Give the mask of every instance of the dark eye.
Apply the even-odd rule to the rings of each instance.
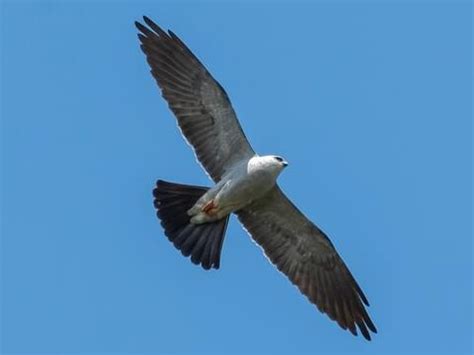
[[[283,162],[283,158],[277,156],[273,157],[279,162]]]

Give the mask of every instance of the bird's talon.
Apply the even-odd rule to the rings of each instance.
[[[202,211],[207,214],[209,215],[213,214],[212,211],[212,210],[216,210],[217,206],[214,204],[214,200],[212,200],[208,202],[202,207]]]

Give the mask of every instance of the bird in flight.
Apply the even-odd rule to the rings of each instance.
[[[276,183],[278,177],[288,164],[283,157],[275,155],[260,156],[253,150],[242,129],[226,92],[185,44],[170,29],[166,32],[145,16],[143,24],[135,21],[140,42],[153,76],[176,119],[182,134],[192,147],[199,162],[215,183],[213,187],[192,186],[158,180],[153,192],[155,208],[166,236],[185,257],[190,256],[193,263],[201,265],[204,269],[219,268],[221,251],[230,214],[235,213],[245,229],[262,248],[268,258],[321,312],[325,313],[341,327],[357,336],[359,330],[367,340],[371,339],[369,330],[376,334],[376,329],[367,312],[368,300],[326,234],[314,224],[289,200]]]

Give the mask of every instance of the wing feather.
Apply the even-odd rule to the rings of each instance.
[[[165,32],[158,25],[148,18],[144,16],[146,26],[138,22],[134,23],[139,31],[138,37],[141,43],[141,48],[145,55],[153,76],[161,90],[162,94],[176,118],[182,133],[186,139],[192,146],[199,161],[215,182],[219,181],[226,171],[237,163],[255,155],[241,128],[228,96],[222,87],[211,75],[199,60],[183,42],[171,31]]]
[[[325,313],[341,327],[357,336],[357,328],[367,340],[371,339],[369,330],[376,334],[377,330],[364,307],[369,305],[366,297],[331,242],[325,234],[302,214],[276,186],[267,196],[254,202],[237,213],[239,219],[255,241],[262,247],[266,255],[299,289],[321,312]]]

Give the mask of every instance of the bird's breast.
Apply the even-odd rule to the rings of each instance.
[[[229,209],[229,213],[240,209],[255,200],[261,197],[272,188],[275,184],[276,179],[272,174],[263,170],[248,171],[243,169],[230,176],[219,192],[216,197],[218,204],[223,208]]]

